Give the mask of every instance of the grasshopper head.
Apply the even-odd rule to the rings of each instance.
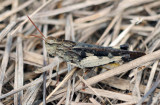
[[[49,37],[45,39],[45,43],[46,49],[48,53],[49,54],[53,56],[54,56],[56,52],[57,46],[59,42],[55,37]]]

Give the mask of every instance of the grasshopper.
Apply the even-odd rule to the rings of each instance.
[[[63,59],[64,61],[68,62],[73,65],[80,68],[84,69],[85,68],[89,68],[93,67],[102,66],[106,64],[123,61],[126,62],[133,60],[144,55],[145,55],[145,53],[137,51],[129,51],[123,48],[118,49],[110,47],[104,47],[96,45],[89,44],[77,42],[75,42],[68,40],[64,40],[58,39],[54,37],[49,37],[45,38],[43,34],[41,32],[36,26],[32,20],[28,17],[29,19],[36,28],[40,33],[42,36],[43,37],[39,37],[45,41],[46,50],[51,57],[56,56],[56,55]]]

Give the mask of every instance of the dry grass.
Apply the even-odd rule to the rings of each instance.
[[[48,105],[59,105],[63,104],[68,105],[103,105],[101,104],[110,105],[130,105],[135,104],[139,105],[143,104],[150,105],[160,104],[160,65],[159,61],[160,57],[160,9],[160,0],[66,0],[62,1],[58,0],[27,0],[29,1],[21,0],[0,0],[0,69],[0,94],[1,104],[8,105],[16,105],[20,104],[27,105],[38,105],[44,103]],[[41,39],[29,36],[33,34],[39,34],[34,27],[28,20],[27,16],[28,14],[45,36],[53,36],[58,38],[104,46],[119,46],[126,43],[130,44],[130,50],[136,50],[145,52],[147,54],[142,57],[121,65],[121,66],[113,68],[108,71],[103,67],[92,68],[90,71],[94,71],[102,69],[102,73],[98,74],[95,72],[93,76],[84,79],[80,76],[83,70],[69,65],[61,59],[56,57],[52,58],[47,57],[47,55],[44,44],[42,43]],[[57,76],[56,70],[60,78],[59,83],[55,87]],[[82,89],[85,83],[86,89]]]

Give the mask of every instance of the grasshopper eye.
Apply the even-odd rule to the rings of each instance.
[[[48,45],[52,45],[54,43],[47,43]]]
[[[55,43],[55,40],[46,40],[46,43],[50,45]]]
[[[49,37],[46,39],[48,43],[54,43],[58,40],[57,39],[53,37]]]

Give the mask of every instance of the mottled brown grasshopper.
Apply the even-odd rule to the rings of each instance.
[[[28,17],[29,19],[36,28],[40,33],[42,36],[43,37],[39,37],[44,40],[47,51],[50,56],[56,56],[56,55],[63,59],[63,60],[72,64],[80,68],[87,68],[100,66],[111,63],[116,62],[122,61],[127,62],[142,56],[146,54],[145,53],[136,51],[129,51],[122,47],[119,49],[114,48],[110,47],[104,47],[96,45],[87,44],[85,43],[75,42],[68,40],[61,40],[54,37],[49,37],[45,38],[43,34],[41,32],[36,26],[30,18]]]

